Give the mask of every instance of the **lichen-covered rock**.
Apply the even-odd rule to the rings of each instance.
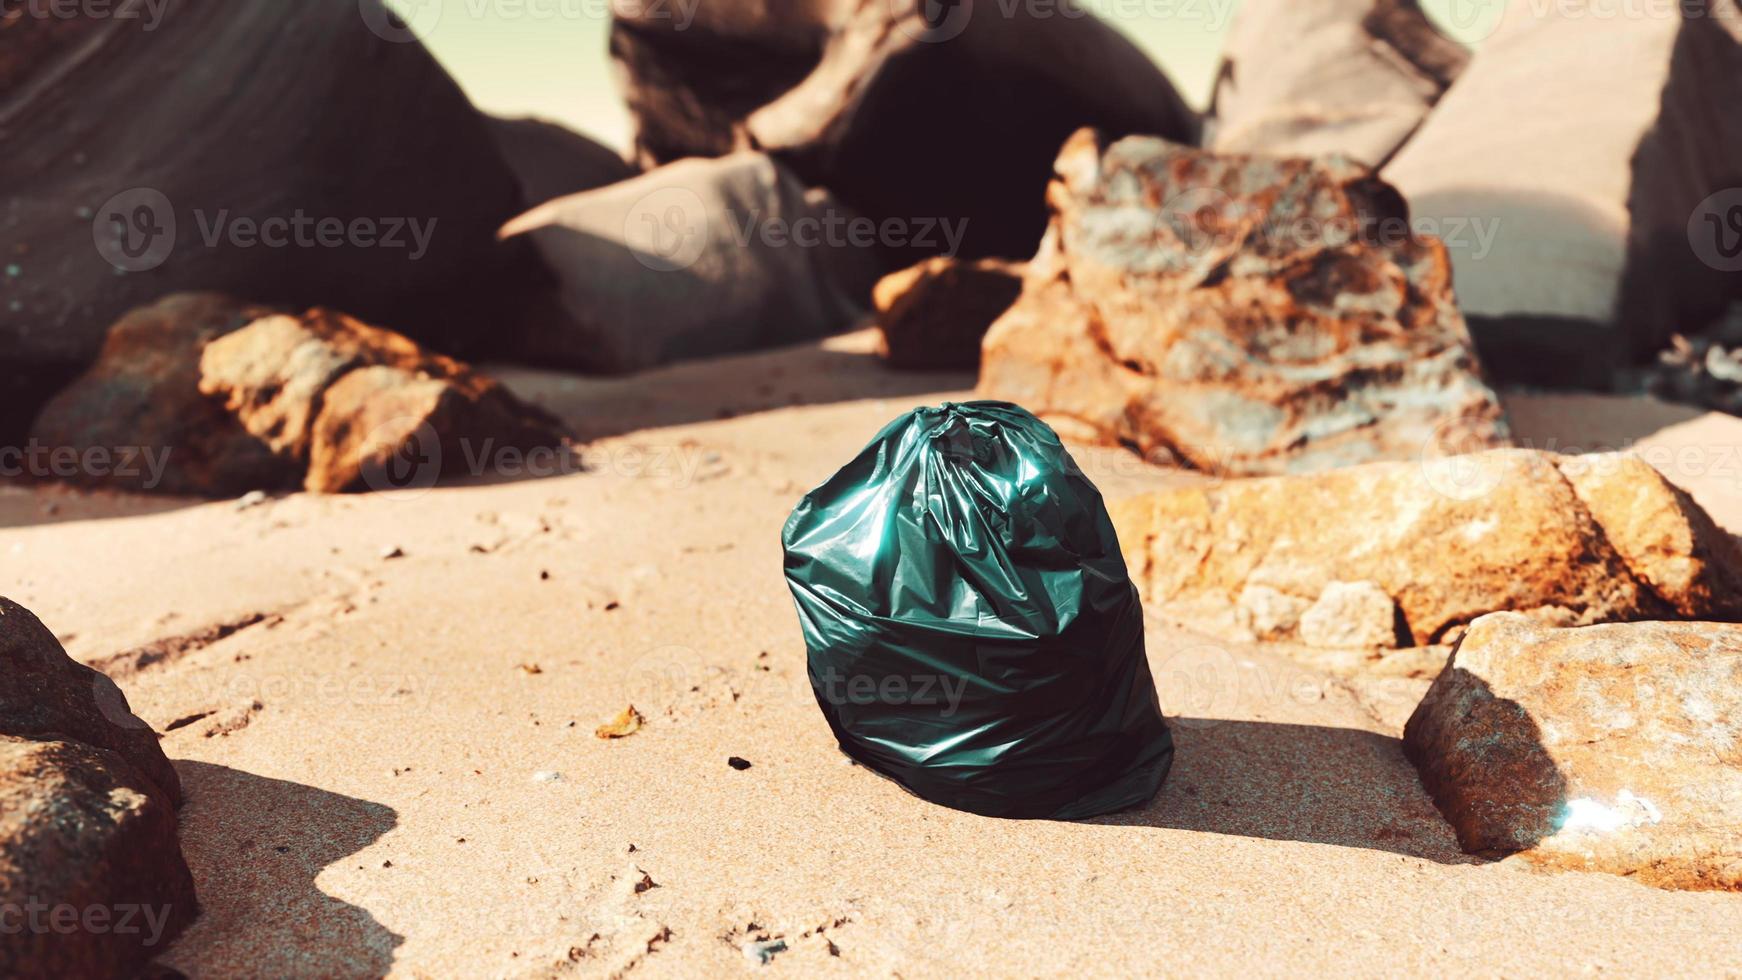
[[[8,104],[0,115],[0,202],[6,254],[0,266],[0,432],[15,438],[49,395],[92,362],[110,326],[128,310],[180,290],[210,289],[295,308],[323,302],[387,324],[449,351],[501,339],[504,303],[532,262],[494,234],[520,207],[516,180],[492,144],[483,118],[423,46],[371,32],[389,23],[382,1],[300,3],[199,3],[175,0],[116,11],[72,4],[49,15],[6,15],[0,69]]]
[[[498,452],[560,447],[565,439],[561,425],[542,411],[519,401],[494,380],[453,359],[429,352],[405,337],[323,308],[298,316],[273,314],[206,344],[199,359],[199,388],[277,455],[296,463],[306,490],[329,493],[424,484],[444,474],[485,475],[468,469],[481,460],[488,462]]]
[[[1371,598],[1373,630],[1353,634],[1385,647],[1392,634],[1379,629],[1379,594],[1396,604],[1398,646],[1448,643],[1466,625],[1486,613],[1512,609],[1559,627],[1653,618],[1742,619],[1742,553],[1695,503],[1642,460],[1625,453],[1572,457],[1522,450],[1496,450],[1430,461],[1377,463],[1302,476],[1248,480],[1155,493],[1117,502],[1110,508],[1134,577],[1151,608],[1170,620],[1233,639],[1325,640],[1327,635],[1307,626],[1309,603],[1345,604],[1350,582]]]
[[[806,189],[786,168],[762,153],[741,153],[718,159],[685,160],[612,185],[548,202],[509,222],[503,234],[529,237],[559,280],[560,315],[530,328],[522,341],[521,357],[535,363],[558,363],[588,370],[631,371],[673,361],[798,343],[847,329],[865,314],[880,264],[867,236],[872,225],[824,192]]]
[[[1621,874],[1659,887],[1742,890],[1742,653],[1742,628],[1711,623],[1648,622],[1553,630],[1520,614],[1496,613],[1474,623],[1404,729],[1404,749],[1467,851],[1492,854],[1525,851],[1528,859],[1549,866]]]
[[[1411,236],[1402,200],[1367,169],[1341,158],[1313,161],[1209,154],[1146,136],[1107,143],[1085,130],[1063,147],[1049,195],[1055,218],[1018,301],[986,334],[979,391],[1154,456],[1165,455],[1211,473],[1242,475],[1304,472],[1376,460],[1411,458],[1449,438],[1459,451],[1505,445],[1507,431],[1496,395],[1484,383],[1454,298],[1444,250],[1437,241]]]
[[[1469,49],[1440,33],[1414,0],[1245,0],[1236,12],[1222,58],[1205,133],[1205,146],[1216,151],[1311,157],[1339,154],[1379,167],[1406,141],[1469,61]]]
[[[972,369],[978,365],[983,337],[988,327],[1014,303],[1022,289],[1021,265],[995,259],[968,261],[939,256],[888,275],[878,282],[873,293],[880,336],[880,353],[892,368],[918,370]]]
[[[174,805],[157,781],[146,777],[118,753],[73,741],[19,738],[0,733],[0,908],[7,912],[0,944],[0,974],[9,977],[132,977],[178,935],[197,913],[193,879],[177,841]]]
[[[1161,70],[1120,32],[1068,0],[1041,9],[1031,5],[928,5],[886,0],[774,3],[733,0],[701,5],[692,21],[672,17],[658,5],[619,5],[610,44],[636,125],[635,147],[643,167],[751,148],[772,152],[811,185],[825,187],[863,215],[908,223],[936,219],[967,222],[961,257],[1027,256],[1046,225],[1042,198],[1050,163],[1063,139],[1081,125],[1116,133],[1151,133],[1195,143],[1198,121]],[[885,240],[897,267],[942,250]]]
[[[289,489],[299,485],[301,472],[290,459],[279,456],[199,390],[199,360],[205,344],[273,312],[215,293],[176,294],[129,312],[111,328],[95,364],[47,404],[31,428],[31,441],[43,447],[70,449],[84,460],[90,452],[102,452],[105,465],[87,472],[75,467],[75,478],[121,489],[195,495],[235,495],[254,489]]]
[[[1547,4],[1514,0],[1455,85],[1384,172],[1418,216],[1464,233],[1448,236],[1459,296],[1485,363],[1500,380],[1606,386],[1617,365],[1647,357],[1677,331],[1696,331],[1718,319],[1731,301],[1742,297],[1731,216],[1742,203],[1742,112],[1742,9],[1730,0],[1673,4],[1636,16],[1583,4]]]
[[[181,801],[180,780],[159,745],[156,733],[132,712],[121,689],[106,676],[69,658],[54,634],[27,609],[0,596],[0,734],[40,740],[68,739],[113,752],[155,785],[172,807]]]

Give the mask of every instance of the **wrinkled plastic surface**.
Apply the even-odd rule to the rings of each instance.
[[[1045,424],[1017,406],[996,401],[918,409],[890,423],[850,464],[802,499],[784,527],[785,567],[808,649],[808,671],[819,704],[845,754],[930,801],[971,812],[1004,817],[1081,818],[1142,804],[1158,790],[1172,761],[1172,744],[1145,657],[1141,606],[1100,495]]]

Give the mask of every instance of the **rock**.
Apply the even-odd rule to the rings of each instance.
[[[54,634],[28,610],[9,599],[0,598],[0,677],[0,735],[42,740],[68,739],[111,752],[159,789],[164,800],[172,806],[181,803],[181,785],[176,772],[165,756],[152,729],[132,713],[120,688],[104,675],[69,658]]]
[[[866,223],[822,192],[807,191],[789,172],[764,154],[745,153],[714,160],[687,160],[611,186],[555,200],[512,221],[503,234],[528,236],[560,279],[560,303],[565,315],[529,332],[521,355],[534,363],[557,363],[588,370],[631,371],[677,359],[708,356],[801,342],[847,328],[865,312],[878,264],[873,253],[850,235],[854,222]]]
[[[1022,288],[1021,265],[994,259],[971,261],[936,256],[882,278],[872,292],[880,335],[880,352],[890,366],[901,369],[926,370],[972,369],[978,365],[982,339],[988,327],[1014,303]]]
[[[1323,648],[1393,648],[1397,646],[1396,627],[1397,605],[1384,590],[1372,582],[1332,582],[1327,584],[1315,602],[1298,619],[1299,638],[1308,645]]]
[[[11,977],[130,977],[166,948],[197,914],[193,880],[178,843],[173,803],[156,780],[147,778],[118,753],[76,742],[52,739],[35,740],[0,734],[0,908],[8,911],[5,938],[0,944],[0,975]]]
[[[253,489],[289,489],[299,485],[301,470],[244,429],[221,405],[199,391],[199,360],[205,344],[272,312],[211,292],[174,295],[127,313],[111,328],[95,364],[47,404],[31,429],[31,442],[46,448],[66,447],[85,460],[100,452],[108,462],[102,469],[79,470],[74,478],[130,490],[178,494],[230,496]]]
[[[1648,622],[1553,630],[1516,613],[1495,613],[1474,623],[1406,725],[1403,748],[1467,852],[1490,854],[1526,851],[1527,860],[1555,867],[1620,874],[1657,887],[1742,890],[1742,754],[1742,628],[1711,623]]]
[[[1339,154],[1378,168],[1403,145],[1470,60],[1469,49],[1440,33],[1414,0],[1247,0],[1236,12],[1222,57],[1203,144],[1216,152],[1311,157]]]
[[[1099,436],[1212,473],[1237,475],[1295,473],[1384,459],[1415,458],[1430,444],[1460,451],[1505,445],[1507,431],[1496,396],[1484,383],[1451,291],[1450,270],[1439,242],[1409,235],[1406,210],[1395,192],[1362,167],[1340,157],[1317,161],[1210,154],[1144,136],[1110,144],[1086,130],[1073,137],[1060,154],[1049,196],[1055,217],[1018,300],[985,337],[979,390]]]
[[[1515,2],[1422,129],[1383,171],[1418,215],[1446,229],[1461,303],[1488,368],[1501,380],[1606,386],[1618,365],[1648,357],[1676,330],[1694,330],[1717,319],[1742,290],[1726,252],[1739,240],[1733,217],[1742,206],[1742,116],[1742,14],[1732,1],[1667,6],[1655,15],[1600,15],[1577,6]]]
[[[1625,453],[1572,457],[1522,450],[1498,450],[1440,460],[1378,463],[1303,476],[1247,480],[1150,494],[1118,502],[1110,509],[1134,578],[1151,609],[1167,619],[1229,639],[1277,638],[1319,645],[1351,639],[1375,647],[1446,643],[1479,615],[1512,609],[1559,627],[1654,618],[1742,619],[1742,553],[1695,503],[1639,458]],[[1283,606],[1263,589],[1292,599],[1286,611],[1311,602],[1291,629],[1284,614],[1271,614],[1262,630],[1253,609]],[[1395,603],[1395,617],[1382,612],[1382,599]]]
[[[1151,133],[1194,143],[1198,121],[1162,72],[1123,35],[1072,3],[983,7],[977,15],[969,3],[930,6],[875,0],[768,4],[739,1],[711,6],[688,24],[651,5],[615,20],[610,44],[636,125],[636,151],[643,166],[749,148],[771,151],[810,184],[826,187],[858,211],[880,221],[966,221],[963,258],[1030,255],[1046,224],[1041,195],[1056,148],[1076,127],[1095,126],[1112,133]],[[895,267],[942,250],[885,240]],[[922,19],[925,9],[938,15],[933,27]]]
[[[389,29],[381,0],[352,3],[159,3],[135,19],[95,14],[6,17],[4,45],[31,53],[0,55],[8,101],[0,122],[1,267],[17,267],[0,285],[0,436],[18,437],[45,400],[94,359],[109,327],[127,311],[178,290],[207,289],[295,307],[325,302],[401,329],[446,350],[497,340],[529,255],[495,240],[496,229],[519,209],[517,182],[491,142],[484,120],[421,44],[390,42],[368,28]],[[351,231],[369,221],[374,234]]]
[[[496,145],[504,159],[519,180],[523,207],[528,208],[568,195],[605,186],[635,176],[637,171],[614,150],[559,124],[536,118],[492,118],[487,120]]]
[[[199,391],[222,402],[224,409],[277,455],[296,463],[308,491],[329,493],[428,485],[441,475],[481,475],[501,453],[562,447],[563,427],[545,413],[519,401],[494,380],[453,359],[424,350],[409,338],[318,307],[300,316],[278,314],[265,317],[205,345],[199,364]]]

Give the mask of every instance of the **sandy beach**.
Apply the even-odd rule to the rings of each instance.
[[[286,496],[251,505],[92,494],[50,485],[0,487],[4,591],[49,624],[76,659],[109,672],[155,729],[187,788],[180,833],[204,914],[159,960],[190,975],[605,976],[747,973],[893,975],[1410,973],[1712,975],[1742,964],[1742,895],[1660,891],[1609,875],[1547,872],[1465,856],[1399,750],[1399,731],[1427,679],[1333,677],[1270,652],[1151,624],[1147,651],[1179,749],[1171,778],[1148,807],[1081,823],[999,821],[935,807],[843,759],[811,698],[798,626],[781,573],[779,529],[794,503],[903,409],[970,396],[967,374],[893,374],[877,367],[867,331],[800,348],[684,365],[613,381],[510,368],[497,372],[515,392],[559,415],[586,437],[585,470],[368,496]],[[1732,531],[1742,529],[1742,421],[1637,399],[1513,395],[1506,402],[1522,444],[1565,451],[1639,447]],[[1108,498],[1204,477],[1149,466],[1120,450],[1072,447]],[[593,730],[632,703],[646,719],[633,736],[604,741]]]

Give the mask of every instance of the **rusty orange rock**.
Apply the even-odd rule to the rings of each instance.
[[[1015,302],[1022,289],[1021,265],[995,259],[968,261],[939,256],[887,275],[876,284],[873,297],[880,337],[880,353],[891,367],[920,370],[971,369],[978,365],[984,332]]]
[[[1621,874],[1658,887],[1742,890],[1742,627],[1724,624],[1649,622],[1555,630],[1517,613],[1499,613],[1479,619],[1467,633],[1405,728],[1404,749],[1467,851],[1495,855],[1523,851],[1531,862],[1556,867]]]
[[[565,437],[560,424],[540,410],[519,401],[493,379],[456,360],[423,349],[408,338],[323,308],[298,316],[280,314],[265,317],[206,345],[200,359],[200,392],[221,400],[226,410],[275,453],[306,466],[304,488],[314,493],[380,489],[431,482],[440,475],[460,473],[495,451],[561,447]]]
[[[1525,450],[1498,450],[1429,461],[1377,463],[1302,476],[1258,479],[1156,493],[1117,502],[1110,509],[1135,580],[1153,609],[1170,620],[1231,639],[1313,640],[1301,627],[1311,605],[1360,582],[1363,595],[1379,591],[1396,603],[1400,646],[1449,643],[1463,627],[1486,613],[1511,609],[1558,627],[1655,618],[1742,619],[1742,553],[1696,504],[1640,458],[1623,453],[1570,457]],[[1369,629],[1382,647],[1389,635]]]
[[[1122,443],[1214,473],[1264,476],[1419,455],[1424,445],[1450,443],[1459,451],[1507,445],[1507,430],[1497,398],[1484,382],[1454,297],[1445,249],[1435,240],[1412,236],[1403,199],[1364,167],[1344,158],[1286,159],[1210,154],[1148,136],[1111,142],[1085,129],[1071,138],[1057,158],[1048,196],[1053,219],[1018,303],[987,332],[979,391],[1084,428],[1104,441]]]

